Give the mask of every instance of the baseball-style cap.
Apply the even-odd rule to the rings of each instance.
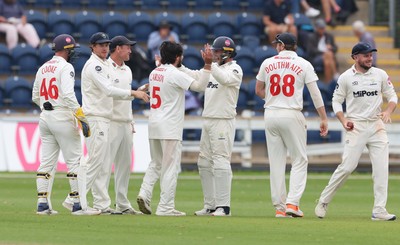
[[[372,47],[367,43],[363,42],[358,42],[352,49],[352,55],[362,54],[366,54],[371,52],[375,52],[378,50]]]
[[[106,33],[100,32],[98,32],[94,34],[90,37],[90,44],[98,44],[107,43],[111,43],[111,41]]]
[[[297,43],[297,39],[296,38],[293,34],[287,32],[285,33],[284,33],[276,35],[275,40],[271,43],[275,44],[276,43],[281,43],[287,45],[295,45]]]
[[[55,52],[67,49],[70,49],[79,48],[79,44],[77,44],[72,36],[67,34],[61,34],[54,38],[53,42],[52,43],[52,50],[56,51]]]
[[[136,42],[135,41],[131,41],[127,38],[124,36],[117,36],[113,38],[112,37],[110,45],[110,49],[115,49],[117,45],[118,46],[124,45],[128,45],[132,46],[136,44]]]
[[[159,29],[165,28],[168,29],[172,29],[172,27],[169,23],[168,21],[164,20],[160,22],[159,25]]]

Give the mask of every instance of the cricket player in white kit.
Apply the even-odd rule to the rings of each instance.
[[[82,210],[79,198],[78,183],[77,178],[80,160],[82,156],[82,148],[78,125],[80,123],[84,134],[87,138],[90,134],[90,129],[87,121],[77,101],[74,90],[75,74],[74,67],[69,63],[75,54],[75,48],[79,47],[72,36],[67,34],[63,34],[58,36],[53,40],[52,47],[56,54],[48,61],[41,66],[36,74],[32,94],[32,101],[42,109],[39,123],[40,135],[42,142],[41,155],[41,163],[37,171],[37,180],[38,202],[37,214],[46,215],[57,214],[57,212],[51,209],[51,205],[48,199],[51,193],[52,185],[60,151],[61,150],[68,168],[67,178],[69,179],[71,191],[69,194],[72,204],[71,210],[73,215],[94,215],[100,212],[95,212]]]
[[[175,197],[178,174],[180,169],[185,101],[185,91],[189,89],[196,91],[204,91],[210,76],[210,66],[212,59],[211,49],[206,45],[202,56],[205,61],[205,67],[198,81],[192,78],[177,69],[182,63],[183,53],[183,49],[181,45],[170,41],[164,41],[160,47],[161,65],[154,69],[149,76],[149,89],[151,96],[150,105],[149,128],[149,138],[151,161],[144,177],[137,200],[140,211],[146,214],[151,214],[151,210],[150,203],[154,185],[160,177],[160,200],[156,211],[156,215],[163,216],[183,216],[187,214],[175,209]]]
[[[109,214],[114,211],[110,208],[111,202],[108,192],[109,175],[105,174],[99,174],[100,172],[107,173],[111,168],[109,132],[110,123],[113,115],[113,99],[131,100],[135,98],[140,98],[148,102],[148,95],[144,92],[118,88],[113,86],[113,76],[112,65],[107,59],[110,41],[107,34],[100,32],[92,35],[90,39],[92,54],[88,61],[85,64],[82,71],[82,100],[83,104],[82,108],[86,115],[91,128],[91,136],[85,139],[88,152],[87,160],[82,172],[87,172],[86,176],[87,186],[87,191],[92,188],[93,200],[93,208],[101,210],[103,214]],[[63,205],[67,208],[71,207],[68,196]],[[86,193],[82,193],[86,197]]]
[[[131,101],[114,99],[113,104],[113,114],[110,126],[110,149],[111,161],[115,164],[114,173],[116,200],[116,211],[125,214],[141,214],[141,212],[135,210],[132,206],[127,196],[128,192],[129,180],[131,171],[134,123],[132,113],[132,105]],[[110,53],[109,61],[112,65],[112,69],[114,73],[113,86],[123,89],[131,89],[132,77],[131,69],[123,62],[129,60],[131,51],[131,46],[136,44],[136,42],[131,41],[124,36],[117,36],[111,39],[110,48]],[[110,171],[105,174],[111,175],[111,168]]]
[[[243,76],[242,68],[233,59],[236,54],[236,46],[232,39],[224,36],[220,36],[215,39],[212,45],[213,57],[214,61],[211,66],[211,77],[204,94],[205,101],[202,116],[204,119],[200,142],[200,151],[198,161],[198,167],[201,180],[204,199],[204,208],[194,213],[198,216],[208,215],[217,216],[231,216],[230,204],[231,196],[231,192],[232,172],[230,164],[235,135],[235,127],[236,107],[238,99],[239,91]],[[194,71],[182,66],[181,70],[196,79],[200,75],[200,71]]]
[[[368,44],[360,42],[353,47],[351,56],[355,61],[354,65],[340,76],[335,90],[333,95],[332,104],[334,112],[346,131],[344,151],[342,157],[342,161],[333,174],[328,184],[322,192],[318,203],[315,209],[315,213],[317,217],[321,218],[325,217],[328,205],[331,201],[337,191],[344,183],[350,175],[356,169],[360,157],[365,147],[367,147],[371,161],[372,166],[374,190],[374,205],[372,211],[372,220],[395,220],[397,216],[388,213],[386,209],[388,182],[388,166],[389,156],[388,149],[389,145],[387,133],[384,124],[391,122],[391,113],[395,110],[398,100],[396,93],[388,75],[384,70],[378,68],[372,67],[373,61],[373,52],[377,51]],[[382,97],[385,97],[388,102],[387,110],[381,111],[383,101]],[[344,100],[346,103],[346,117],[344,114],[342,106]]]
[[[298,56],[295,51],[297,47],[297,41],[295,35],[288,33],[283,33],[276,36],[274,43],[279,54],[267,59],[263,62],[256,77],[257,81],[256,86],[256,94],[265,101],[264,109],[265,130],[270,166],[270,185],[272,202],[276,210],[275,217],[303,217],[303,213],[299,207],[301,198],[306,186],[308,161],[306,149],[307,129],[306,121],[301,111],[303,108],[303,91],[305,84],[310,92],[315,107],[321,119],[320,126],[320,136],[326,136],[328,132],[327,123],[327,118],[323,101],[317,85],[318,78],[312,65],[304,59]],[[289,191],[286,195],[285,173],[287,152],[289,153],[292,163],[289,185]]]

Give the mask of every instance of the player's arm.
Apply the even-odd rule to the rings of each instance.
[[[262,99],[265,99],[266,94],[265,89],[265,83],[263,81],[257,80],[256,82],[255,91],[256,95]]]
[[[211,68],[212,60],[213,58],[211,49],[209,44],[205,44],[204,46],[204,50],[205,51],[201,50],[201,54],[203,59],[205,63],[203,68],[200,72],[200,76],[198,80],[193,80],[190,86],[190,90],[192,90],[198,92],[202,92],[206,90],[207,85],[210,80]]]
[[[223,69],[218,65],[216,63],[212,63],[211,68],[211,74],[218,83],[227,86],[236,86],[241,84],[243,76],[243,72],[240,66],[236,64],[237,65],[232,65],[227,68],[228,69]]]
[[[39,85],[41,81],[37,80],[37,76],[36,76],[33,87],[32,92],[32,101],[37,105],[40,107],[41,107],[40,102]]]
[[[386,109],[380,113],[380,117],[383,121],[385,123],[391,123],[391,115],[394,111],[396,108],[398,101],[398,97],[390,80],[389,76],[385,73],[384,81],[382,83],[382,93],[388,102],[388,105]]]
[[[73,111],[76,111],[80,106],[76,98],[76,97],[74,89],[75,79],[75,72],[73,67],[71,64],[67,64],[69,65],[64,66],[60,73],[61,81],[59,81],[60,83],[60,93],[59,93],[68,108],[69,108]]]
[[[306,85],[309,91],[314,105],[317,111],[321,121],[320,124],[320,135],[322,136],[326,136],[328,132],[328,121],[326,112],[321,94],[316,81],[312,81],[314,82],[306,83]]]
[[[337,85],[333,94],[332,103],[332,107],[335,114],[338,119],[346,130],[352,130],[352,123],[354,122],[349,121],[345,116],[343,112],[343,107],[342,105],[344,101],[346,96],[346,92],[344,80],[340,76],[337,83]]]

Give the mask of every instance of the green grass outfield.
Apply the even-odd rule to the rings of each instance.
[[[196,217],[192,213],[202,207],[202,197],[200,181],[197,173],[185,172],[179,177],[176,201],[176,209],[187,212],[187,217],[158,217],[154,215],[129,216],[125,215],[91,216],[73,216],[60,205],[68,191],[68,183],[62,174],[57,175],[54,187],[52,200],[54,209],[60,212],[54,216],[39,216],[35,214],[36,204],[36,194],[35,173],[0,173],[0,244],[110,244],[114,245],[125,244],[183,244],[187,245],[202,244],[352,244],[399,244],[400,221],[391,222],[371,221],[370,217],[373,203],[372,182],[370,174],[353,174],[340,190],[329,207],[327,217],[321,220],[315,217],[313,210],[320,193],[328,181],[330,174],[309,174],[307,187],[302,199],[301,208],[305,214],[304,218],[295,218],[280,219],[274,218],[274,210],[271,203],[268,172],[235,172],[232,189],[232,217]],[[389,183],[389,195],[387,207],[389,211],[400,216],[400,176],[391,173]],[[135,200],[143,175],[134,174],[131,179],[129,196],[134,207],[137,208]],[[151,208],[155,211],[159,196],[159,188],[157,184]],[[114,191],[109,192],[114,198]]]

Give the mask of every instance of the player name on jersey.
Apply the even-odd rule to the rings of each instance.
[[[55,73],[55,71],[57,68],[57,66],[49,65],[48,66],[44,66],[41,70],[42,75],[43,74],[48,73]]]
[[[296,73],[298,75],[302,73],[303,71],[303,69],[297,65],[292,63],[288,61],[279,61],[270,64],[267,66],[265,68],[266,73],[268,73],[278,69],[290,69]],[[288,58],[286,57],[277,57],[280,58]]]

